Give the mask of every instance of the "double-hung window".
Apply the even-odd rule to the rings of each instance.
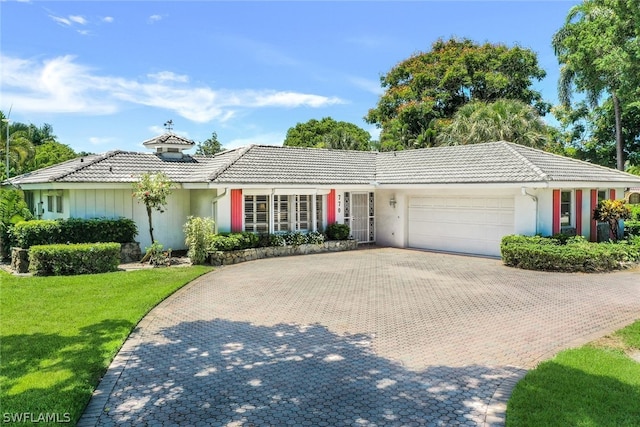
[[[269,196],[265,195],[246,195],[244,198],[244,208],[245,230],[246,231],[257,233],[269,233],[269,204],[268,200]]]

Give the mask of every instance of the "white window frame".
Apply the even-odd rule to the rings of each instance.
[[[573,227],[575,220],[574,203],[574,197],[573,190],[561,190],[560,195],[560,228]],[[564,200],[564,195],[568,195],[569,199],[566,203]],[[562,208],[568,203],[568,210]],[[568,217],[568,222],[563,221],[565,217]]]
[[[265,194],[266,195],[244,195],[243,202],[243,206],[244,230],[249,232],[258,233],[268,233],[270,229],[270,196]],[[259,215],[265,214],[265,221],[259,221]],[[251,210],[246,208],[251,205]]]

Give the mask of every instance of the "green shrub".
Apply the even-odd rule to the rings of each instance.
[[[132,242],[138,233],[137,226],[133,220],[125,218],[94,218],[88,219],[70,218],[68,219],[59,220],[61,228],[61,236],[65,242],[78,243],[111,242],[123,243]]]
[[[577,271],[586,272],[595,272],[608,271],[622,268],[630,263],[640,262],[640,239],[626,241],[598,243],[589,242],[580,236],[568,238],[564,245],[558,239],[535,236],[530,237],[510,235],[503,237],[501,247],[502,258],[505,265],[533,270],[573,272]]]
[[[349,238],[350,233],[350,229],[348,225],[344,224],[335,223],[328,226],[326,232],[327,236],[329,240],[345,240]]]
[[[89,219],[69,218],[71,219],[47,220],[37,220],[18,223],[12,228],[11,233],[16,245],[25,249],[35,245],[74,243],[85,243],[108,242],[126,243],[133,241],[137,233],[137,226],[133,220],[122,218],[113,219],[107,218],[97,218]]]
[[[204,264],[207,257],[207,250],[210,245],[209,241],[214,231],[214,222],[212,218],[205,218],[189,216],[187,222],[184,226],[184,230],[186,237],[185,243],[188,248],[187,254],[193,264]]]
[[[270,234],[269,237],[269,246],[274,246],[276,247],[281,246],[285,246],[286,244],[284,237],[280,234]]]
[[[30,260],[30,271],[38,276],[91,274],[116,271],[120,261],[120,243],[110,242],[112,243],[68,244],[36,245],[31,247],[29,252]]]
[[[211,251],[227,251],[272,246],[297,246],[310,243],[313,244],[320,244],[324,242],[324,235],[319,232],[312,232],[305,234],[298,232],[292,232],[281,234],[262,234],[260,235],[248,232],[240,233],[220,233],[209,237],[208,248]]]
[[[171,262],[171,248],[164,252],[163,245],[156,241],[154,241],[150,247],[145,247],[145,256],[143,257],[143,261],[146,260],[155,267],[165,266],[169,266]]]
[[[293,246],[299,246],[303,244],[306,244],[308,240],[306,236],[300,232],[290,232],[283,235],[286,245]]]
[[[628,205],[629,208],[631,213],[630,218],[631,221],[640,221],[640,204],[637,204],[633,205]]]
[[[60,222],[56,220],[35,220],[18,223],[12,228],[11,233],[17,246],[26,249],[36,245],[46,245],[62,243]]]
[[[323,233],[317,231],[315,232],[311,232],[307,234],[307,243],[312,244],[320,244],[324,243],[325,239],[325,237]]]
[[[636,236],[640,236],[640,221],[626,221],[624,222],[625,230],[625,235],[627,236],[631,235]]]

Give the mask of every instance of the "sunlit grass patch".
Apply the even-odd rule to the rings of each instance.
[[[209,267],[194,266],[182,268],[149,269],[136,271],[77,276],[51,277],[15,277],[0,271],[0,399],[0,413],[69,414],[71,422],[77,421],[105,370],[131,331],[148,311],[176,290],[197,277],[211,270]]]

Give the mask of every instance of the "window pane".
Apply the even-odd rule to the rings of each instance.
[[[56,212],[61,213],[63,212],[63,197],[61,196],[57,196],[56,199]]]
[[[560,205],[561,210],[560,215],[561,213],[561,225],[566,226],[571,225],[571,205],[572,193],[569,191],[562,191],[561,194],[561,207]]]
[[[599,190],[598,193],[598,202],[599,202],[606,199],[606,190]]]

